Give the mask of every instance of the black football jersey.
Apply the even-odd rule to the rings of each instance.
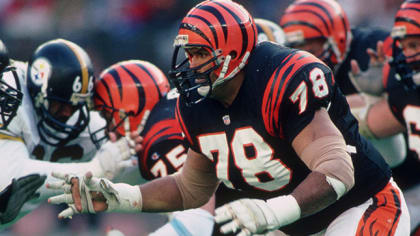
[[[392,111],[394,115],[401,124],[407,128],[407,134],[408,146],[410,150],[415,153],[417,157],[420,157],[420,86],[416,86],[416,88],[409,88],[406,86],[394,76],[389,76],[387,81],[385,81],[386,85],[386,90],[388,94],[388,102]]]
[[[160,100],[152,110],[143,130],[141,134],[143,138],[143,151],[138,153],[138,162],[141,175],[148,180],[168,175],[173,173],[180,169],[186,159],[187,153],[186,155],[187,148],[182,135],[182,132],[175,118],[175,107],[178,94],[175,90],[171,90],[165,97]]]
[[[253,51],[245,68],[245,78],[238,94],[232,104],[227,109],[216,100],[206,99],[196,105],[186,106],[183,97],[178,98],[176,114],[178,120],[191,148],[195,151],[203,154],[213,162],[217,176],[228,187],[238,191],[231,196],[266,199],[281,195],[290,194],[306,177],[311,172],[297,155],[290,144],[298,133],[310,123],[316,111],[323,107],[327,109],[332,120],[342,133],[347,144],[356,147],[357,154],[352,155],[355,172],[355,187],[338,201],[322,211],[310,217],[306,217],[283,229],[287,233],[314,233],[324,228],[340,213],[346,209],[361,203],[383,188],[389,180],[391,173],[389,168],[377,151],[359,135],[357,122],[350,112],[349,106],[335,82],[331,71],[325,64],[309,53],[280,46],[269,42],[258,44]],[[223,192],[215,198],[224,198]]]
[[[384,41],[384,49],[387,54],[391,55],[391,44],[392,40],[388,32],[379,28],[353,28],[351,31],[353,36],[348,53],[342,63],[334,73],[337,82],[344,95],[352,94],[357,92],[356,88],[353,85],[349,77],[349,73],[351,70],[351,60],[355,60],[358,62],[359,66],[362,71],[367,70],[368,66],[369,68],[370,57],[366,51],[369,47],[370,48],[376,51],[378,41]]]

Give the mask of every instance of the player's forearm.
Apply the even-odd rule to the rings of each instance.
[[[399,122],[392,112],[388,101],[384,99],[377,103],[372,106],[368,113],[366,117],[366,125],[375,136],[379,138],[386,137],[405,131],[405,127]]]
[[[337,195],[334,190],[332,186],[326,181],[326,176],[318,172],[311,172],[306,178],[291,194],[296,200],[301,210],[301,218],[315,213],[325,208],[336,201]]]
[[[156,212],[160,211],[163,212],[174,211],[183,209],[183,204],[182,197],[178,189],[176,182],[172,176],[167,176],[152,181],[140,186],[141,191],[143,200],[143,206],[142,211],[149,212]]]

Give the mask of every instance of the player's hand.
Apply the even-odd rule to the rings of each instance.
[[[121,183],[115,184],[104,178],[97,178],[92,176],[92,173],[89,172],[83,176],[78,176],[70,174],[54,173],[51,174],[56,178],[61,179],[61,181],[47,184],[47,187],[51,189],[62,190],[64,193],[60,195],[49,198],[48,202],[52,204],[58,204],[63,203],[68,204],[69,207],[60,213],[58,217],[61,218],[71,218],[73,214],[82,213],[93,213],[105,211],[110,212],[120,211],[125,212],[132,212],[141,211],[142,206],[141,195],[139,187]]]
[[[234,233],[239,236],[248,236],[254,234],[266,233],[266,232],[274,230],[282,226],[277,220],[275,214],[265,201],[257,199],[241,199],[224,205],[215,210],[215,222],[218,223],[228,222],[221,226],[220,230],[222,234]]]
[[[0,224],[5,224],[10,222],[15,219],[24,203],[39,196],[40,195],[35,193],[38,188],[42,186],[47,176],[41,176],[38,174],[31,174],[17,179],[13,179],[11,184],[6,187],[0,194]]]
[[[355,59],[351,60],[351,71],[349,72],[349,76],[352,83],[359,92],[361,92],[376,96],[378,96],[382,94],[384,90],[382,82],[382,69],[388,59],[384,51],[383,46],[383,42],[379,41],[377,44],[377,49],[376,51],[370,48],[367,49],[367,53],[370,57],[370,63],[368,69],[365,71],[361,71],[359,64]]]
[[[92,164],[92,170],[94,177],[105,177],[109,179],[112,179],[120,173],[124,169],[128,167],[134,166],[137,164],[136,160],[132,160],[131,157],[132,155],[130,150],[129,141],[124,137],[120,137],[116,142],[108,141],[102,145],[91,162]]]
[[[142,143],[143,141],[143,137],[136,131],[133,132],[131,132],[129,136],[131,138],[129,139],[133,141],[134,142],[130,143],[130,147],[137,153],[144,149]]]
[[[376,66],[383,67],[384,64],[388,58],[387,57],[384,51],[383,41],[378,41],[377,43],[377,47],[376,51],[370,48],[367,49],[367,53],[369,54],[370,58],[370,67],[374,67]]]

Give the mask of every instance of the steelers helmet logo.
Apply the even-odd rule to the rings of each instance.
[[[52,68],[50,63],[49,62],[46,58],[37,58],[32,64],[31,69],[30,67],[31,78],[34,84],[41,86],[44,82],[48,80],[48,79],[51,75]]]

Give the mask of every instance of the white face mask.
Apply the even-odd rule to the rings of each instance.
[[[208,85],[204,86],[202,86],[197,89],[198,94],[204,97],[208,96],[207,95],[210,91],[210,86]]]
[[[412,77],[414,84],[419,85],[420,85],[420,72],[416,72]]]

